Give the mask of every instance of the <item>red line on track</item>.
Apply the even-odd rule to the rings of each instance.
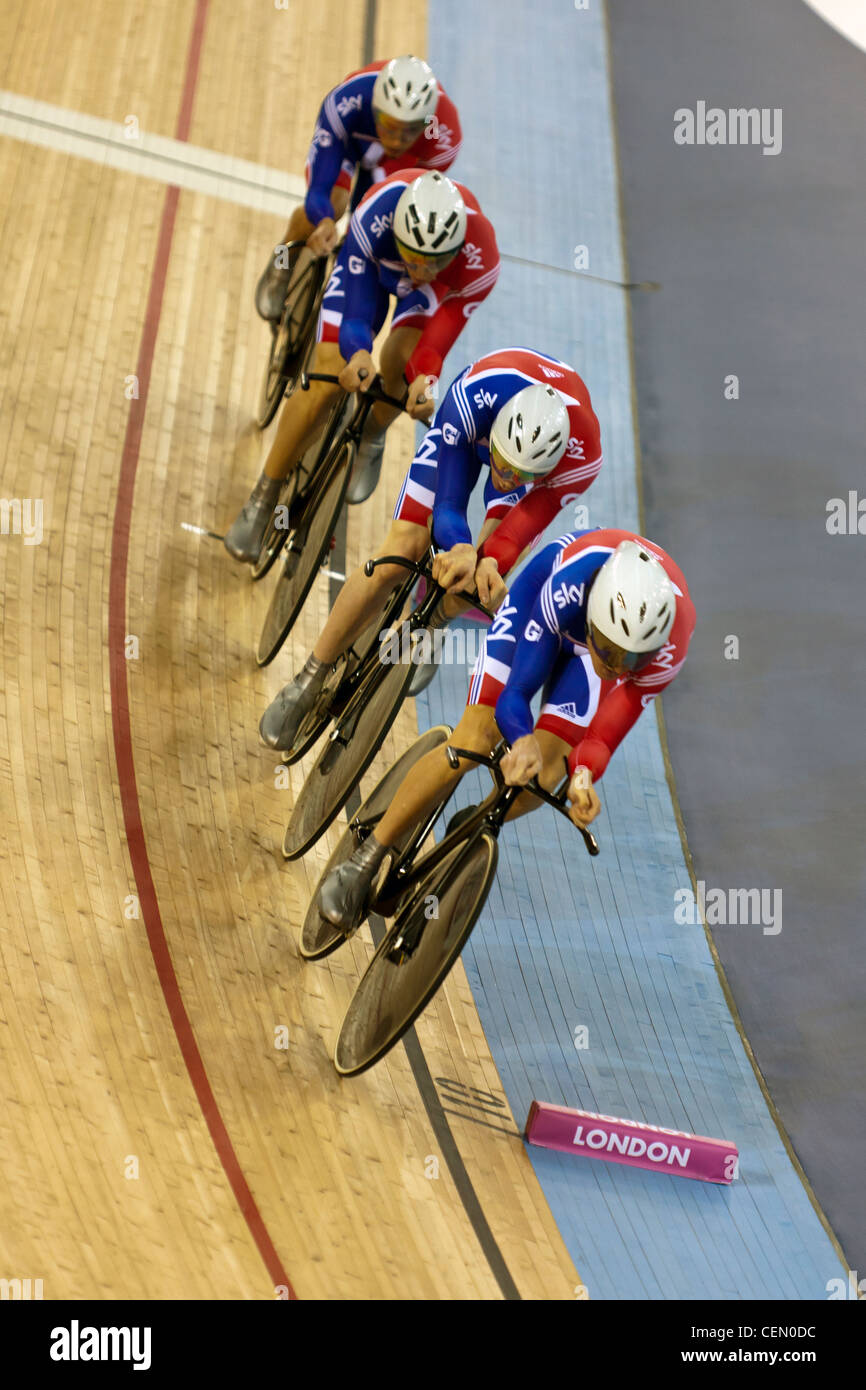
[[[296,1297],[244,1176],[212,1090],[180,992],[160,912],[147,851],[137,787],[131,732],[125,651],[127,571],[132,506],[142,433],[180,189],[169,185],[165,197],[137,367],[139,398],[131,402],[124,442],[113,525],[109,588],[109,660],[113,733],[120,792],[127,841],[148,940],[171,1021],[202,1112],[226,1176],[274,1285],[287,1287],[290,1300]],[[197,0],[176,135],[180,141],[188,138],[209,0]]]

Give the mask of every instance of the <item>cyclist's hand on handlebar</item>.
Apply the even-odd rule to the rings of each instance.
[[[429,420],[433,413],[434,403],[429,390],[429,378],[425,375],[417,375],[409,387],[405,409],[411,418],[423,421]]]
[[[448,551],[437,554],[433,560],[432,571],[433,579],[449,592],[462,589],[470,584],[476,568],[477,555],[474,547],[468,543],[459,543]]]
[[[586,826],[596,818],[601,808],[600,799],[592,784],[592,776],[587,768],[577,767],[571,779],[567,793],[570,802],[569,817],[575,825]]]
[[[340,373],[338,378],[340,386],[346,391],[367,390],[372,383],[376,374],[376,369],[371,354],[365,350],[359,350],[353,354]]]
[[[479,562],[475,572],[475,584],[479,598],[483,606],[491,611],[496,611],[502,602],[507,592],[507,586],[499,573],[496,560],[489,556],[484,558]]]
[[[337,240],[337,232],[336,223],[333,218],[327,217],[319,222],[307,239],[306,245],[316,256],[325,256],[333,249]]]
[[[501,770],[507,784],[513,786],[523,786],[542,771],[543,759],[538,741],[534,733],[517,739],[509,750],[503,757],[500,764]]]

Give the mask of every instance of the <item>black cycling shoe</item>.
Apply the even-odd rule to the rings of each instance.
[[[319,891],[318,907],[321,916],[348,936],[358,929],[365,917],[373,882],[377,875],[379,865],[373,864],[358,864],[353,857],[334,868],[324,880]]]
[[[302,684],[297,677],[281,690],[262,715],[259,724],[260,738],[265,745],[273,749],[287,751],[292,748],[303,721],[316,704],[321,688]]]

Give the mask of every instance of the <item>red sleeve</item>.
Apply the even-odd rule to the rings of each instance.
[[[477,221],[470,219],[466,242],[457,259],[431,286],[442,298],[436,310],[425,326],[416,348],[407,364],[405,375],[410,384],[416,375],[440,376],[444,360],[472,313],[491,291],[499,275],[500,261],[494,230],[488,220],[479,212]],[[462,185],[457,185],[469,207],[475,200]]]
[[[569,756],[569,769],[573,773],[578,766],[587,767],[591,773],[594,781],[598,781],[603,774],[613,753],[640,716],[646,704],[652,697],[638,689],[632,680],[625,680],[617,685],[604,697],[581,742],[574,748]]]
[[[614,751],[650,702],[669,687],[684,664],[695,625],[695,609],[681,573],[675,569],[669,557],[665,557],[667,570],[679,589],[675,622],[668,641],[648,666],[631,677],[617,683],[602,697],[597,711],[582,740],[569,756],[569,766],[572,773],[577,766],[587,767],[596,781],[602,776]]]
[[[405,369],[406,380],[411,383],[417,375],[440,377],[444,360],[467,321],[464,312],[466,305],[464,301],[450,295],[440,305],[426,324]]]
[[[559,511],[559,496],[556,490],[551,488],[535,487],[515,506],[487,539],[479,552],[479,558],[493,557],[496,561],[500,575],[505,576],[512,568],[525,548],[543,532]]]

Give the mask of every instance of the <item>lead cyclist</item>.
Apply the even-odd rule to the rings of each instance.
[[[648,704],[672,682],[684,663],[695,622],[694,607],[682,572],[660,547],[629,530],[603,529],[563,536],[542,549],[525,568],[506,597],[489,632],[475,668],[466,709],[450,741],[456,747],[489,754],[503,735],[511,745],[500,766],[508,785],[525,786],[535,775],[548,791],[561,781],[564,755],[568,759],[570,815],[575,824],[589,825],[602,806],[596,788],[616,748]],[[452,790],[466,769],[452,770],[442,746],[423,757],[400,786],[382,820],[350,857],[327,875],[320,888],[319,909],[324,918],[350,935],[364,917],[375,877],[390,847]],[[511,814],[518,816],[537,807],[538,799],[526,794],[518,799]],[[539,689],[543,690],[541,714],[536,725],[529,703]]]

